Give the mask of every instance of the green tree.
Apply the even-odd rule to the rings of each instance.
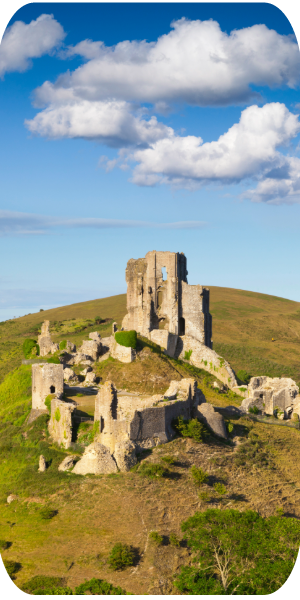
[[[109,565],[112,570],[121,570],[125,568],[134,564],[135,556],[134,551],[130,545],[120,543],[116,543],[112,549],[109,556],[108,561]]]
[[[189,547],[195,552],[197,567],[182,568],[180,575],[176,578],[175,583],[179,590],[185,594],[246,594],[263,595],[273,593],[282,586],[292,571],[298,552],[300,540],[300,524],[298,520],[293,518],[272,517],[265,519],[254,511],[249,510],[242,512],[235,510],[209,509],[205,512],[197,513],[181,524]]]

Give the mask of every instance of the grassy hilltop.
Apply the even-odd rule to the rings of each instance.
[[[247,291],[216,287],[211,287],[211,311],[213,318],[213,335],[214,349],[231,363],[234,370],[244,369],[252,375],[288,376],[300,383],[300,303],[282,298]],[[22,357],[21,346],[26,337],[37,338],[41,323],[45,319],[51,320],[51,332],[54,341],[69,339],[78,345],[90,331],[99,330],[103,337],[111,334],[111,324],[114,320],[120,325],[126,311],[126,295],[124,294],[48,310],[5,322],[0,323],[0,380],[14,367],[19,365]],[[95,323],[95,317],[101,317],[103,323]]]
[[[249,416],[226,420],[230,439],[227,443],[205,431],[201,441],[190,434],[138,455],[138,467],[127,473],[97,476],[82,476],[58,471],[58,466],[68,454],[83,453],[84,446],[67,451],[50,441],[45,414],[29,425],[26,419],[31,407],[31,366],[21,365],[23,340],[27,338],[37,338],[42,320],[51,320],[51,334],[54,341],[69,339],[78,345],[92,331],[98,330],[103,337],[110,335],[112,321],[120,323],[126,311],[126,295],[121,295],[40,312],[0,324],[0,521],[1,529],[0,550],[4,560],[9,561],[16,585],[33,591],[32,577],[43,576],[39,581],[45,586],[75,589],[86,579],[102,579],[117,588],[135,594],[207,594],[225,593],[215,570],[193,580],[193,550],[183,538],[182,523],[187,527],[201,527],[201,519],[228,519],[230,549],[239,587],[236,593],[263,595],[280,587],[292,570],[300,539],[299,478],[300,434],[298,429],[253,421]],[[251,374],[288,375],[300,381],[300,303],[251,292],[213,287],[211,291],[214,349],[230,361],[235,370],[244,369]],[[172,379],[195,377],[208,402],[217,406],[239,404],[242,400],[230,391],[221,395],[211,386],[215,377],[186,363],[164,356],[158,347],[140,337],[137,358],[132,364],[124,364],[110,358],[93,366],[102,381],[112,379],[117,387],[144,393],[164,393]],[[115,543],[132,545],[136,558],[134,564],[121,570],[112,570],[109,557]],[[253,553],[246,577],[233,552],[242,557],[243,549],[238,546],[244,538]],[[77,432],[77,442],[87,445],[91,443],[92,427],[82,422]],[[254,528],[260,539],[248,544],[250,523],[259,517],[260,521]],[[94,395],[77,399],[84,404],[80,407],[91,415]],[[43,453],[49,467],[45,473],[38,473],[39,457]],[[18,498],[10,504],[5,503],[9,494],[15,494]],[[223,524],[214,526],[223,535]],[[180,578],[179,587],[175,585],[174,577]],[[242,533],[236,526],[239,519]]]

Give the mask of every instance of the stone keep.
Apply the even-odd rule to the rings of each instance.
[[[63,368],[63,364],[53,364],[49,363],[44,365],[36,364],[32,365],[32,409],[46,410],[45,401],[46,397],[51,394],[59,395],[63,393],[64,385]]]
[[[50,327],[50,322],[49,320],[45,320],[42,325],[41,329],[41,333],[38,337],[38,342],[40,349],[40,356],[44,356],[50,353],[52,345],[52,341],[51,339],[49,327]]]
[[[189,335],[211,349],[212,320],[209,310],[209,290],[200,285],[188,285],[187,278],[186,258],[183,253],[161,252],[151,251],[146,254],[145,258],[136,259],[130,259],[127,264],[126,272],[127,292],[127,314],[123,320],[122,327],[126,330],[135,330],[148,338],[152,330],[164,329],[173,334],[181,336]],[[163,269],[166,269],[166,279],[163,278]]]

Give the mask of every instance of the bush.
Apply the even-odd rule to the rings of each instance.
[[[131,546],[127,545],[128,544],[116,543],[112,549],[108,559],[108,563],[112,570],[121,570],[125,568],[134,564],[135,556],[134,551]]]
[[[49,395],[45,398],[45,405],[47,408],[50,414],[51,414],[51,403],[52,397],[53,396]]]
[[[136,349],[137,341],[137,333],[134,329],[130,331],[124,331],[116,332],[115,335],[115,339],[117,343],[121,345],[126,347],[130,347],[134,349]]]
[[[0,550],[2,551],[8,549],[10,546],[10,542],[4,540],[0,540]]]
[[[249,408],[249,413],[256,414],[260,413],[259,412],[259,410],[257,406],[254,406]]]
[[[189,351],[185,351],[184,355],[184,359],[189,361],[191,357],[192,353],[192,352],[191,348]]]
[[[33,593],[33,595],[73,595],[73,592],[71,588],[67,587],[57,587],[59,588],[54,588],[36,589]]]
[[[59,511],[48,508],[45,508],[41,509],[39,514],[43,520],[49,520],[51,519],[59,513],[57,512]]]
[[[158,546],[163,544],[163,536],[162,536],[156,531],[151,531],[149,534],[149,539],[157,545],[159,545]]]
[[[172,424],[177,433],[183,437],[189,437],[193,439],[197,442],[202,442],[206,432],[203,424],[199,422],[196,418],[190,420],[186,420],[180,415],[178,418],[174,420]]]
[[[248,384],[251,378],[251,375],[246,372],[248,371],[244,370],[239,370],[236,374],[237,378],[243,383]]]
[[[53,356],[50,357],[46,359],[48,363],[55,364],[60,364],[60,360],[59,360],[58,356],[53,355]]]
[[[67,342],[68,341],[64,340],[60,342],[59,345],[59,349],[62,350],[66,349],[67,343]]]
[[[17,562],[9,560],[3,560],[4,565],[9,576],[13,579],[13,577],[21,568],[21,564]]]
[[[268,595],[274,592],[282,586],[290,575],[297,557],[300,541],[300,523],[296,518],[274,517],[264,518],[252,510],[239,511],[232,509],[221,510],[217,509],[209,509],[204,512],[198,512],[181,524],[187,543],[195,558],[195,566],[182,568],[180,575],[176,577],[175,586],[185,595],[219,594],[238,595]]]
[[[85,592],[89,592],[92,595],[127,595],[128,593],[120,587],[115,587],[111,584],[104,580],[94,578],[90,580],[83,583],[75,588],[75,595],[85,595]]]
[[[169,537],[169,541],[172,546],[179,547],[181,542],[179,538],[175,533],[171,533]]]
[[[227,490],[223,483],[218,482],[213,485],[215,486],[213,486],[216,492],[221,495],[225,495],[227,492]]]
[[[199,486],[204,483],[207,483],[209,479],[209,474],[204,471],[200,468],[196,467],[194,464],[191,468],[191,472],[194,483],[198,486]]]
[[[27,593],[36,594],[38,593],[44,595],[46,590],[55,589],[66,589],[63,586],[65,582],[64,578],[39,575],[33,577],[25,583],[22,587],[23,591]]]
[[[161,464],[144,462],[139,465],[138,469],[138,473],[143,476],[145,476],[151,478],[159,477],[159,478],[163,477],[168,473],[168,469],[162,465]]]
[[[22,348],[25,359],[29,359],[33,349],[34,348],[36,348],[36,353],[38,356],[39,352],[39,347],[36,341],[37,340],[29,339],[29,338],[24,341]]]
[[[175,459],[171,456],[168,455],[161,457],[161,460],[168,464],[173,464],[175,463]]]

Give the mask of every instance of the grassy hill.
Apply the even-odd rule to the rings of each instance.
[[[207,435],[202,443],[179,437],[140,456],[139,460],[170,467],[165,477],[144,477],[137,471],[99,476],[77,476],[72,473],[58,471],[58,466],[67,454],[78,450],[66,451],[50,441],[47,429],[47,416],[42,416],[29,426],[26,419],[31,407],[31,366],[21,365],[22,343],[28,336],[36,339],[43,319],[50,319],[53,341],[68,339],[78,344],[92,331],[99,330],[103,337],[110,334],[112,320],[120,323],[126,311],[126,296],[122,295],[45,311],[0,324],[1,339],[0,424],[0,510],[1,535],[0,548],[3,558],[21,566],[15,575],[15,583],[21,587],[32,577],[39,575],[58,577],[73,589],[86,579],[101,578],[134,594],[179,594],[174,587],[174,576],[180,572],[182,565],[192,565],[193,554],[183,541],[178,547],[170,544],[171,534],[182,537],[180,523],[198,511],[203,512],[213,507],[243,511],[247,509],[258,511],[265,519],[276,514],[277,508],[295,528],[300,516],[299,504],[300,484],[299,474],[300,446],[299,430],[283,426],[256,422],[246,416],[228,421],[231,438],[239,436],[239,444],[225,443],[212,435]],[[236,370],[243,368],[252,374],[290,375],[300,380],[299,338],[300,334],[300,303],[255,293],[223,288],[211,288],[211,311],[213,315],[214,348],[229,360]],[[213,377],[206,372],[163,355],[155,345],[142,339],[136,362],[125,365],[111,358],[94,366],[102,380],[112,379],[117,386],[146,393],[162,393],[172,379],[195,377],[207,400],[216,405],[240,404],[240,399],[230,392],[220,395],[211,385]],[[136,567],[111,572],[108,562],[109,554],[114,544],[119,542],[133,545],[139,557]],[[203,469],[208,475],[208,481],[198,488],[193,480],[192,471],[193,466]],[[155,545],[148,537],[153,529],[163,536],[163,544]],[[48,465],[46,473],[38,473],[39,457],[43,453]],[[15,494],[18,499],[10,504],[5,503],[9,494]],[[44,518],[44,509],[49,509],[55,516],[48,520]],[[214,484],[220,484],[224,491],[219,493]]]
[[[243,368],[252,375],[288,376],[300,383],[300,303],[282,298],[252,292],[211,286],[211,311],[213,318],[213,335],[214,349],[230,362],[235,371]],[[99,330],[102,336],[110,335],[112,322],[116,321],[119,325],[126,312],[126,295],[124,294],[48,310],[0,323],[0,380],[14,367],[19,365],[22,357],[21,346],[26,337],[37,338],[40,326],[44,319],[50,319],[53,340],[69,339],[77,344],[87,337],[90,331]],[[102,324],[95,323],[95,317],[102,317]]]

